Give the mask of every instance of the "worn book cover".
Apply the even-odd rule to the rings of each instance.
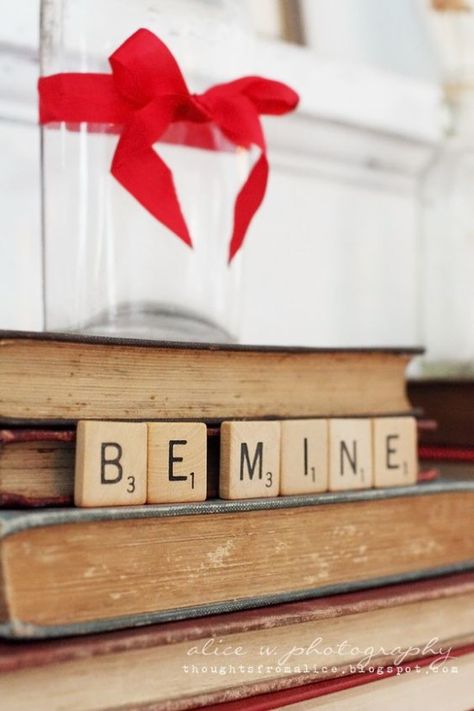
[[[247,608],[432,576],[471,568],[474,563],[474,540],[469,534],[474,514],[474,482],[436,482],[409,487],[235,501],[207,501],[202,503],[94,509],[55,509],[0,513],[1,530],[0,549],[1,580],[0,591],[0,629],[4,635],[24,637],[56,636],[148,624],[155,621],[185,618]]]

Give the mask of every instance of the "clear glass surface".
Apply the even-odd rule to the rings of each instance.
[[[82,125],[71,131],[63,124],[43,127],[43,232],[45,295],[45,326],[47,330],[70,330],[88,333],[179,340],[222,341],[239,339],[241,256],[240,252],[229,267],[228,258],[235,199],[252,163],[249,152],[232,145],[212,123],[207,126],[220,150],[214,151],[184,146],[189,124],[174,125],[154,148],[173,171],[177,192],[193,243],[192,250],[151,215],[110,175],[110,167],[118,136],[107,127]],[[210,74],[219,57],[240,50],[245,33],[238,19],[238,2],[211,0],[92,0],[43,0],[41,44],[42,75],[71,71],[111,72],[106,58],[137,29],[144,26],[157,34],[175,52],[191,91],[201,91],[206,64]]]

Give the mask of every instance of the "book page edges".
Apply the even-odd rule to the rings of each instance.
[[[257,351],[243,349],[232,351],[155,348],[124,345],[119,348],[96,343],[84,344],[36,340],[32,341],[6,341],[0,360],[0,385],[4,393],[11,392],[12,378],[15,373],[15,397],[0,397],[0,418],[5,422],[44,422],[65,424],[81,418],[140,420],[201,419],[208,422],[231,418],[271,418],[390,414],[410,412],[404,381],[405,370],[410,356],[404,353],[389,351]],[[98,369],[105,375],[95,396],[91,399],[87,384],[96,381]],[[52,381],[46,374],[55,362],[55,377]],[[128,397],[125,402],[121,392],[125,378]]]

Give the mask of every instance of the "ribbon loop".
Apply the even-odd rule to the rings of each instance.
[[[177,94],[188,98],[190,94],[180,69],[174,57],[164,43],[152,33],[145,29],[140,29],[132,35],[113,53],[109,59],[116,87],[126,99],[141,106],[155,98],[171,94]]]
[[[286,113],[295,109],[299,100],[298,94],[287,85],[277,81],[255,76],[245,77],[212,87],[205,92],[203,96],[234,96],[239,95],[247,97],[254,105],[259,114],[271,114],[280,115]]]
[[[41,78],[38,85],[40,100],[39,120],[41,124],[64,122],[68,123],[111,124],[118,127],[120,135],[111,166],[111,173],[132,196],[159,221],[177,235],[186,245],[193,246],[180,205],[171,171],[153,148],[169,126],[178,121],[186,121],[196,125],[195,133],[185,144],[218,151],[217,146],[201,139],[197,124],[215,123],[232,144],[246,148],[256,145],[262,151],[235,201],[233,232],[229,248],[229,263],[242,246],[248,227],[264,196],[269,172],[264,135],[259,114],[285,114],[297,106],[298,96],[291,88],[283,83],[255,76],[245,77],[212,87],[200,95],[190,93],[176,60],[164,43],[146,29],[138,29],[109,58],[112,74],[66,73]]]

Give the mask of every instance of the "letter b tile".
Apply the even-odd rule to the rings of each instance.
[[[75,504],[81,507],[135,505],[140,505],[146,503],[147,475],[147,424],[97,421],[80,421],[77,428],[75,479]]]
[[[278,496],[280,483],[280,423],[263,421],[253,422],[232,421],[221,423],[221,445],[220,478],[219,494],[222,499],[240,499]]]

